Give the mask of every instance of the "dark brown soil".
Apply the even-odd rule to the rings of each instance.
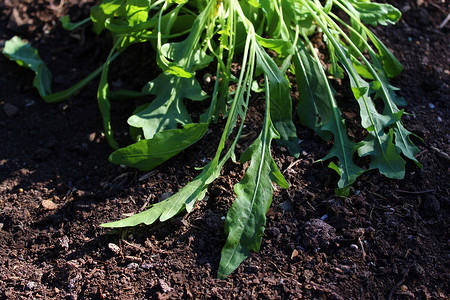
[[[224,238],[223,219],[233,199],[232,186],[242,175],[242,165],[227,164],[221,178],[209,187],[208,201],[202,201],[190,215],[182,215],[167,223],[126,232],[115,233],[99,228],[99,224],[121,218],[175,192],[198,173],[195,169],[209,153],[217,134],[210,134],[202,142],[161,166],[142,180],[144,173],[110,164],[106,159],[111,151],[101,133],[102,125],[96,102],[96,82],[91,83],[81,92],[64,103],[52,105],[43,103],[32,86],[33,73],[0,56],[0,247],[0,298],[5,299],[69,299],[220,298],[311,299],[449,299],[450,242],[449,235],[449,115],[450,52],[449,25],[438,28],[449,12],[448,4],[439,0],[402,0],[392,2],[403,11],[404,17],[398,25],[377,28],[376,32],[405,66],[405,70],[393,83],[410,103],[404,122],[406,127],[423,139],[414,139],[422,152],[417,156],[424,168],[408,163],[406,178],[400,181],[389,180],[372,171],[360,178],[348,198],[338,198],[333,193],[337,178],[325,164],[312,163],[324,155],[328,146],[307,129],[298,127],[302,153],[298,160],[287,155],[285,149],[276,146],[274,155],[291,187],[288,191],[277,189],[272,207],[268,213],[267,230],[259,253],[254,253],[226,280],[215,279]],[[69,13],[73,20],[81,20],[89,15],[90,1],[65,0],[62,6],[55,6],[60,1],[2,0],[0,6],[0,46],[15,34],[27,39],[35,46],[52,71],[56,90],[65,89],[104,62],[110,45],[107,37],[95,37],[88,28],[70,33],[64,31],[56,18]],[[154,61],[137,59],[152,51],[145,47],[135,47],[112,65],[113,82],[137,89],[154,76]],[[125,121],[136,103],[113,103],[113,113],[121,141],[127,141]],[[350,121],[354,114],[346,113]]]

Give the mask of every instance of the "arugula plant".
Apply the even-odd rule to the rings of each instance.
[[[401,119],[403,111],[397,107],[406,105],[405,100],[396,95],[396,89],[388,81],[402,71],[401,64],[365,24],[372,26],[394,24],[402,16],[398,10],[387,4],[375,3],[368,0],[196,0],[104,0],[90,11],[93,30],[98,34],[106,30],[113,37],[114,45],[104,65],[70,89],[57,93],[51,93],[51,74],[34,49],[16,37],[6,43],[3,54],[36,72],[34,84],[45,102],[57,102],[68,98],[95,76],[101,74],[97,97],[107,141],[115,151],[110,156],[111,162],[149,171],[203,138],[211,123],[222,117],[227,120],[214,157],[202,170],[198,176],[170,198],[150,206],[147,210],[122,220],[101,225],[110,228],[127,227],[167,220],[185,210],[190,213],[197,201],[204,198],[209,184],[218,177],[223,166],[230,159],[236,161],[235,152],[246,118],[250,99],[257,90],[264,91],[265,114],[260,134],[240,157],[240,163],[250,161],[246,174],[235,187],[236,198],[225,220],[226,243],[223,248],[218,273],[218,277],[227,277],[253,251],[259,251],[266,220],[266,213],[271,204],[273,193],[272,182],[288,189],[288,184],[277,167],[271,154],[272,140],[287,148],[294,157],[299,155],[299,144],[292,118],[293,106],[287,73],[295,74],[299,92],[297,111],[300,123],[310,128],[326,141],[333,140],[333,147],[321,161],[330,160],[329,167],[339,174],[336,193],[345,196],[349,194],[349,188],[363,172],[374,169],[389,178],[402,179],[405,173],[405,157],[420,165],[415,156],[419,150],[410,140],[411,133],[403,126]],[[110,63],[130,45],[150,41],[156,50],[156,61],[162,72],[139,91],[111,90],[108,84],[108,71]],[[142,95],[154,95],[153,101],[137,108],[128,120],[134,144],[120,148],[114,137],[110,119],[111,100],[138,97]],[[346,125],[337,103],[331,81],[337,78],[348,81],[360,109],[361,125],[366,129],[366,136],[361,142],[348,138]],[[205,94],[195,74],[211,64],[216,68],[214,91],[211,95]],[[209,106],[201,116],[199,122],[194,122],[184,104],[186,98],[195,101],[208,101]],[[328,49],[329,61],[321,61],[310,38],[313,34],[321,36]],[[370,166],[365,169],[354,162],[355,153],[361,157],[370,156]],[[65,16],[61,21],[65,29],[72,30],[90,20],[73,23]],[[231,64],[238,62],[241,68],[237,75],[231,72]],[[256,79],[263,79],[263,84],[259,87]]]

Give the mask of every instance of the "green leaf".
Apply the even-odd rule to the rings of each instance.
[[[359,35],[354,34],[354,32],[350,30],[350,38],[355,44],[358,49],[362,52],[364,52],[366,48],[365,43],[366,40],[367,42],[367,36],[365,32],[363,27],[356,21],[353,19],[351,19],[351,27],[356,30],[359,34]]]
[[[405,161],[401,157],[397,148],[393,143],[393,132],[391,128],[388,134],[379,135],[377,138],[374,133],[370,133],[364,141],[363,145],[358,149],[358,154],[362,157],[370,155],[372,160],[371,159],[370,169],[377,169],[384,175],[389,178],[396,179],[403,179],[405,174]]]
[[[297,50],[297,54],[294,58],[294,62],[300,95],[299,100],[298,113],[301,122],[317,132],[317,134],[326,140],[330,139],[330,132],[334,138],[334,143],[332,148],[328,154],[319,161],[322,161],[337,157],[339,161],[338,164],[330,163],[329,167],[336,171],[340,177],[338,184],[337,194],[348,195],[348,189],[365,170],[356,165],[353,161],[353,154],[360,145],[353,142],[348,138],[345,124],[334,97],[335,92],[328,81],[322,66],[319,64],[317,55],[313,53],[314,57],[311,57],[303,43],[299,43]],[[310,41],[308,46],[312,47]]]
[[[280,39],[269,39],[263,38],[257,35],[256,38],[260,45],[265,48],[275,51],[277,53],[282,57],[286,57],[293,54],[294,52],[294,48],[291,42],[289,41],[284,40]]]
[[[299,92],[297,111],[298,116],[301,124],[312,129],[321,137],[325,140],[329,140],[331,137],[328,131],[324,131],[321,129],[323,125],[331,121],[333,117],[333,112],[332,108],[335,91],[329,83],[321,68],[310,54],[303,43],[299,42],[297,46],[297,52],[293,59],[297,84]]]
[[[100,7],[105,14],[107,15],[111,15],[117,11],[122,5],[125,1],[125,0],[103,0],[100,5]],[[130,1],[131,0],[126,0],[128,1]]]
[[[144,139],[143,131],[142,128],[138,128],[133,126],[130,126],[129,133],[130,131],[130,137],[136,142],[140,141],[140,140]],[[134,115],[142,111],[148,107],[150,103],[146,103],[137,107],[133,112],[132,115]]]
[[[281,138],[276,142],[279,144],[287,148],[290,154],[298,158],[300,152],[300,148],[298,143],[298,139],[295,126],[292,120],[292,99],[290,95],[290,89],[289,82],[281,72],[276,64],[259,44],[256,49],[257,65],[268,77],[270,88],[270,100],[271,98],[270,109],[271,119]]]
[[[11,60],[15,61],[20,65],[31,69],[35,71],[36,75],[33,81],[33,84],[37,89],[42,99],[47,103],[55,103],[63,101],[69,98],[81,89],[103,71],[104,65],[101,66],[79,82],[67,89],[59,92],[51,93],[51,73],[45,65],[35,49],[18,37],[14,37],[5,43],[5,47],[3,50],[3,54]],[[112,61],[118,56],[118,52],[109,59]]]
[[[98,36],[105,28],[105,23],[108,17],[100,7],[101,6],[97,5],[91,8],[90,13],[90,17],[93,22],[93,30]]]
[[[392,135],[392,131],[388,134],[384,132],[384,129],[400,120],[403,112],[401,111],[384,114],[378,113],[372,100],[369,96],[369,84],[360,77],[356,72],[351,70],[351,67],[346,60],[344,65],[351,75],[349,76],[353,91],[360,107],[361,125],[369,131],[369,133],[362,143],[362,146],[357,150],[360,157],[370,155],[372,160],[370,166],[371,169],[378,169],[380,173],[389,178],[399,179],[404,177],[405,171],[404,169],[405,163],[399,154],[393,142]]]
[[[210,162],[196,178],[185,186],[174,195],[167,199],[153,205],[147,210],[134,215],[125,219],[113,222],[101,224],[102,227],[114,228],[118,228],[136,226],[140,224],[150,225],[159,219],[162,222],[167,220],[178,214],[186,208],[190,213],[196,201],[204,197],[204,193],[207,186],[220,175],[220,169],[218,168],[217,161],[214,160]]]
[[[404,128],[400,118],[404,111],[398,109],[396,105],[405,105],[407,104],[404,98],[397,96],[395,92],[397,89],[389,84],[386,75],[381,72],[377,72],[373,71],[378,80],[371,85],[372,90],[376,92],[375,98],[381,98],[385,104],[383,113],[386,115],[394,115],[398,116],[397,122],[391,126],[393,130],[395,139],[394,143],[401,151],[405,156],[415,162],[417,166],[421,168],[422,166],[414,156],[420,152],[419,148],[412,143],[409,137],[412,133]],[[378,61],[378,70],[380,66]],[[377,61],[375,58],[374,61]]]
[[[369,31],[366,31],[368,36],[379,52],[379,56],[382,62],[384,70],[389,78],[392,78],[397,76],[403,71],[403,67],[400,63],[392,53],[374,34]]]
[[[33,84],[37,89],[41,97],[51,94],[51,86],[52,76],[50,71],[45,64],[39,55],[37,50],[17,36],[15,36],[6,42],[2,53],[6,56],[11,60],[22,66],[26,67],[34,71],[36,75],[33,80]]]
[[[178,43],[172,43],[164,44],[161,48],[161,53],[168,58],[174,61],[179,65],[183,65],[184,66],[183,70],[188,70],[190,72],[201,69],[209,65],[213,61],[213,57],[206,55],[206,53],[200,49],[195,49],[188,55],[185,48],[189,46],[186,41]],[[181,77],[186,77],[185,75]]]
[[[400,118],[403,112],[398,109],[396,105],[407,105],[405,99],[397,96],[395,92],[397,89],[389,84],[389,77],[395,76],[402,71],[403,68],[393,55],[378,39],[369,29],[359,22],[356,16],[350,12],[354,12],[354,8],[347,4],[348,13],[353,21],[357,22],[375,45],[380,54],[378,56],[365,41],[365,44],[373,61],[373,66],[361,52],[356,45],[352,44],[351,39],[349,40],[352,51],[364,61],[365,65],[365,70],[371,74],[365,77],[375,80],[370,83],[370,93],[375,92],[375,98],[383,98],[384,106],[383,114],[385,119],[383,124],[381,117],[375,122],[382,126],[378,126],[376,130],[375,126],[371,126],[372,130],[378,131],[378,145],[380,145],[380,141],[384,140],[384,146],[387,148],[392,148],[391,142],[381,128],[390,125],[395,135],[395,145],[404,155],[414,161],[420,167],[422,167],[415,157],[419,150],[411,141],[409,137],[412,133],[406,130],[401,122]],[[393,154],[392,157],[393,161],[387,164],[398,168],[396,175],[388,175],[393,176],[401,177],[404,170],[399,169],[403,162],[400,156]],[[358,38],[362,39],[361,34],[357,32],[352,28],[347,26]],[[391,125],[393,119],[396,119],[395,123]],[[347,9],[338,3],[345,11]],[[368,139],[372,138],[369,134]]]
[[[361,122],[364,127],[370,132],[358,150],[358,155],[363,156],[370,155],[372,159],[371,168],[376,168],[384,175],[390,178],[403,178],[405,172],[404,168],[405,162],[398,153],[395,145],[393,144],[392,133],[388,134],[384,132],[385,128],[397,122],[401,118],[402,112],[394,112],[392,111],[387,114],[381,114],[376,111],[375,106],[369,95],[370,86],[356,71],[353,66],[348,49],[344,48],[334,37],[320,20],[316,19],[320,25],[330,42],[335,48],[336,54],[340,62],[347,72],[350,80],[350,84],[354,95],[360,107]],[[355,46],[354,50],[358,49]]]
[[[127,147],[117,150],[110,155],[109,160],[113,163],[121,165],[125,165],[136,168],[140,170],[150,170],[154,168],[182,151],[201,139],[208,129],[208,123],[196,123],[184,125],[183,129],[176,129],[168,130],[156,133],[151,139],[142,140]]]
[[[189,78],[193,77],[194,71],[207,66],[212,60],[201,48],[200,38],[209,19],[210,15],[215,8],[215,1],[210,1],[208,5],[197,17],[192,25],[192,29],[188,37],[184,41],[176,43],[172,43],[161,45],[161,39],[159,36],[157,51],[158,49],[157,61],[158,65],[165,73],[169,73],[180,77]]]
[[[127,0],[126,3],[125,7],[127,15],[126,18],[129,24],[132,25],[138,24],[147,21],[149,14],[150,7],[151,1],[147,0]]]
[[[423,168],[423,167],[416,158],[415,156],[420,152],[420,150],[417,146],[412,143],[409,137],[410,135],[414,135],[411,132],[404,128],[403,124],[399,121],[398,121],[393,128],[393,131],[395,139],[395,145],[402,151],[403,155],[415,162],[418,167]]]
[[[321,129],[332,133],[334,137],[334,142],[332,148],[326,156],[318,161],[324,161],[334,157],[337,157],[339,161],[337,165],[333,163],[328,166],[337,172],[340,177],[338,183],[338,190],[335,191],[341,194],[348,194],[348,187],[355,182],[358,177],[366,171],[355,164],[353,160],[353,154],[361,145],[354,142],[349,139],[346,133],[346,129],[345,124],[338,107],[334,105],[332,109],[333,113],[333,120],[323,125]],[[338,192],[340,188],[341,192]]]
[[[339,0],[342,2],[348,2],[358,11],[360,19],[364,22],[374,26],[378,24],[382,25],[395,24],[399,20],[401,16],[401,12],[397,9],[391,5],[382,3],[371,2],[367,2],[356,0]]]
[[[193,122],[183,103],[184,98],[198,101],[206,99],[207,95],[202,90],[198,82],[195,77],[189,78],[181,78],[171,74],[166,74],[162,73],[155,79],[147,84],[143,89],[143,93],[157,95],[156,99],[146,108],[131,116],[128,120],[128,125],[143,129],[145,138],[150,139],[158,132],[171,129],[176,129],[179,124],[184,125]]]
[[[278,138],[278,134],[270,121],[269,115],[267,114],[263,130],[257,140],[244,153],[241,158],[241,162],[251,158],[250,165],[244,177],[234,188],[237,197],[233,204],[229,210],[225,222],[225,233],[228,235],[227,240],[222,250],[220,264],[219,262],[218,277],[224,278],[237,268],[242,261],[247,258],[251,250],[255,251],[259,251],[262,238],[264,231],[266,220],[265,216],[271,204],[273,191],[272,181],[287,189],[289,185],[281,174],[271,156],[270,151],[270,144],[273,138]]]

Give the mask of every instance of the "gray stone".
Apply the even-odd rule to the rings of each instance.
[[[5,103],[3,106],[4,113],[5,113],[8,118],[12,118],[18,114],[19,110],[19,108],[9,103]]]

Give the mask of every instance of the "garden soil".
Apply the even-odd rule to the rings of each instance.
[[[317,162],[331,147],[305,128],[297,126],[302,154],[298,159],[291,157],[284,148],[274,146],[273,156],[291,186],[287,191],[276,187],[273,203],[267,214],[267,224],[260,252],[251,254],[231,276],[223,280],[216,278],[221,249],[226,239],[223,229],[224,217],[234,198],[232,186],[242,178],[244,166],[230,162],[226,165],[221,177],[209,187],[206,201],[200,201],[192,214],[182,214],[165,223],[123,231],[112,231],[98,227],[101,223],[121,219],[171,195],[197,175],[199,167],[211,156],[223,126],[221,122],[198,144],[150,172],[142,172],[108,163],[110,151],[102,133],[102,123],[96,101],[97,80],[68,100],[59,104],[45,104],[32,86],[33,74],[0,55],[0,299],[177,299],[181,298],[252,299],[449,299],[450,242],[449,231],[449,144],[450,24],[439,27],[450,11],[445,0],[402,0],[393,2],[403,13],[403,19],[395,26],[380,27],[374,30],[405,66],[405,71],[391,83],[400,88],[399,94],[409,101],[403,121],[406,127],[418,136],[413,138],[421,151],[417,157],[423,169],[408,161],[404,180],[390,180],[373,171],[360,177],[347,198],[336,197],[334,190],[338,178],[325,162]],[[72,32],[65,32],[57,18],[68,14],[74,22],[89,17],[90,1],[2,0],[0,6],[0,46],[13,35],[19,35],[36,47],[53,74],[54,91],[66,89],[102,64],[112,45],[107,35],[95,36],[87,26]],[[139,88],[158,74],[151,45],[132,46],[111,65],[111,88]],[[126,118],[143,99],[112,103],[112,114],[117,138],[123,146],[130,142],[127,135]],[[349,90],[345,83],[335,86],[352,136],[359,137],[364,134],[358,127],[357,107],[349,99]],[[260,126],[261,114],[256,98],[251,108],[251,122],[246,130],[250,133]],[[212,88],[205,82],[205,90]]]

